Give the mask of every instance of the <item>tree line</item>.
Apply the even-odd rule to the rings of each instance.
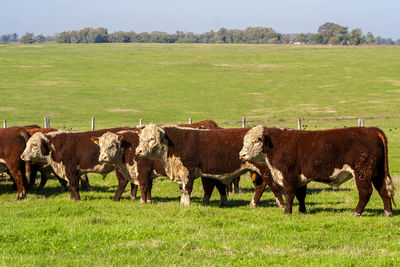
[[[318,44],[341,45],[359,45],[366,44],[389,45],[400,45],[400,39],[394,41],[390,38],[375,37],[370,31],[365,36],[360,27],[349,31],[348,27],[342,26],[331,22],[327,22],[319,27],[317,33],[309,33],[287,34],[277,33],[274,29],[266,27],[249,27],[243,30],[220,28],[217,32],[213,31],[197,34],[190,32],[185,32],[179,31],[171,34],[159,31],[136,33],[133,31],[126,32],[120,31],[109,33],[106,28],[85,28],[78,30],[61,32],[53,36],[45,36],[41,34],[36,36],[32,33],[26,33],[20,39],[16,33],[0,35],[0,42],[18,42],[26,44],[35,43],[53,42],[62,43],[224,43],[247,44]]]

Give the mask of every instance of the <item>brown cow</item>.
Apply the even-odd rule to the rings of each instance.
[[[119,169],[126,179],[131,181],[140,185],[142,194],[141,203],[151,203],[151,196],[152,180],[156,177],[167,175],[160,161],[143,158],[137,158],[135,151],[139,141],[138,133],[139,129],[131,131],[124,131],[116,133],[111,133],[107,132],[100,137],[93,137],[92,140],[100,146],[99,162],[110,163],[115,165]],[[215,186],[219,190],[221,197],[221,205],[227,205],[227,189],[225,184],[217,180],[206,178],[202,178],[203,187],[205,194],[202,201],[203,205],[207,205]],[[206,120],[195,123],[180,125],[181,126],[200,129],[205,129],[209,128],[219,129],[218,125],[213,120]]]
[[[311,181],[316,181],[325,183],[335,187],[354,177],[356,182],[359,195],[359,201],[354,213],[357,216],[361,215],[373,191],[371,182],[379,193],[384,203],[384,216],[392,216],[392,204],[394,193],[394,187],[388,170],[387,141],[384,132],[377,128],[348,128],[319,131],[302,131],[258,126],[253,128],[246,134],[240,156],[243,160],[260,162],[270,169],[274,180],[283,186],[286,199],[286,205],[285,214],[292,213],[292,206],[294,195],[299,200],[299,213],[306,213],[305,201],[307,184]]]
[[[83,174],[91,172],[95,173],[106,174],[114,170],[113,166],[109,164],[100,164],[98,161],[99,151],[99,147],[90,140],[91,136],[100,136],[106,132],[117,132],[123,130],[127,130],[130,128],[113,128],[87,132],[75,133],[69,133],[60,131],[56,132],[44,133],[37,132],[28,141],[26,148],[21,157],[24,161],[44,162],[50,164],[56,174],[60,177],[69,181],[70,185],[71,199],[80,200],[80,196],[78,190],[79,177]],[[126,180],[116,169],[116,175],[118,179]],[[115,198],[120,192],[117,190]]]
[[[16,184],[18,192],[18,199],[24,199],[26,196],[26,192],[27,180],[25,177],[26,173],[30,173],[30,164],[26,164],[20,157],[24,150],[27,142],[29,138],[29,134],[26,130],[21,127],[9,127],[11,128],[0,129],[0,168],[2,172],[8,169]]]
[[[135,152],[139,156],[157,159],[161,161],[169,178],[183,185],[181,200],[181,204],[186,206],[190,204],[190,196],[193,186],[194,179],[198,177],[206,177],[216,179],[227,182],[244,173],[251,170],[259,173],[262,177],[265,185],[268,183],[276,198],[278,205],[282,205],[283,201],[279,186],[274,182],[270,176],[269,171],[265,172],[253,164],[241,162],[238,154],[242,146],[244,134],[251,128],[222,129],[201,130],[172,126],[168,126],[160,127],[151,123],[140,132],[140,143]],[[251,208],[255,206],[259,200],[254,197],[250,204]]]

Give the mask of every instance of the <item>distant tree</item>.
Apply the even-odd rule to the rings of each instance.
[[[370,32],[368,32],[365,37],[365,39],[364,43],[367,44],[373,44],[375,43],[375,39],[372,33]]]
[[[146,32],[141,32],[143,33],[139,33],[137,39],[139,43],[150,43],[151,39],[151,35],[150,34]]]
[[[58,34],[56,34],[55,39],[56,42],[59,43],[71,43],[71,32],[65,32],[67,31],[63,32],[62,32]]]
[[[301,43],[303,44],[308,43],[309,39],[309,35],[308,35],[304,33],[301,33],[296,36],[296,41]]]
[[[109,42],[118,43],[122,43],[131,42],[131,39],[129,33],[121,31],[119,31],[111,34],[109,34]]]
[[[42,34],[40,34],[34,38],[34,41],[38,43],[44,43],[46,40],[45,36]]]
[[[322,37],[322,43],[324,44],[343,45],[348,44],[349,37],[348,28],[331,22],[327,22],[319,27],[318,30],[318,35],[319,33]]]
[[[219,43],[232,43],[232,35],[230,31],[225,28],[221,27],[223,28],[220,28],[218,32],[217,31],[215,38],[216,36],[216,42]]]
[[[349,39],[349,44],[352,45],[360,45],[363,41],[363,37],[364,39],[362,32],[360,28],[356,28],[351,31]]]
[[[400,45],[400,39],[397,39],[395,42],[396,45]]]
[[[317,33],[316,34],[312,34],[309,39],[309,43],[312,44],[322,44],[323,42],[323,38],[321,34]]]
[[[0,42],[7,43],[11,43],[18,42],[18,36],[15,32],[14,34],[5,34],[0,36]]]
[[[21,37],[19,41],[21,42],[19,43],[28,44],[32,44],[34,41],[34,34],[32,33],[28,33],[28,32],[26,33]]]

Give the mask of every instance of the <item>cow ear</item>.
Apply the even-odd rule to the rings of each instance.
[[[99,138],[95,136],[93,136],[90,138],[93,143],[98,144],[99,144]]]
[[[118,142],[120,142],[124,139],[122,135],[118,135]]]
[[[263,140],[264,138],[263,143],[265,148],[271,149],[273,148],[273,144],[271,139],[269,135],[268,136],[267,134],[263,136]]]
[[[42,155],[45,156],[49,155],[50,151],[50,148],[48,142],[44,141],[46,140],[41,140],[41,144],[40,147]]]

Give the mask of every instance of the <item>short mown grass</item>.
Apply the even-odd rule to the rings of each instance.
[[[194,120],[212,119],[225,127],[239,126],[241,117],[245,116],[249,125],[261,124],[297,128],[296,118],[303,117],[303,128],[309,130],[356,126],[358,117],[366,118],[365,126],[377,126],[384,130],[389,139],[389,165],[396,187],[400,186],[400,47],[354,47],[255,45],[138,44],[82,44],[76,45],[46,44],[42,45],[0,45],[0,90],[1,94],[0,119],[6,119],[9,125],[43,124],[43,118],[50,117],[52,127],[82,131],[90,129],[90,117],[96,117],[96,129],[137,124],[141,117],[145,123],[186,123],[189,117]],[[285,216],[282,210],[275,207],[275,201],[269,189],[265,192],[258,209],[247,208],[255,189],[248,177],[241,180],[242,192],[229,197],[229,208],[219,208],[218,193],[214,193],[210,207],[201,206],[202,191],[200,181],[196,181],[191,207],[179,207],[179,187],[165,178],[157,180],[153,188],[153,205],[142,205],[128,200],[127,191],[120,202],[110,201],[116,189],[116,178],[112,173],[104,181],[97,175],[89,175],[94,192],[81,192],[82,202],[71,201],[68,193],[61,193],[57,180],[50,180],[43,191],[31,190],[26,200],[17,201],[10,182],[0,182],[0,265],[15,266],[19,265],[40,266],[46,265],[88,266],[153,265],[210,266],[233,265],[243,266],[266,265],[341,265],[400,265],[400,215],[397,207],[392,218],[384,218],[382,201],[375,190],[362,218],[351,216],[359,198],[353,179],[336,191],[318,183],[310,184],[306,201],[308,215],[298,215],[296,200],[293,215]],[[397,191],[394,199],[400,203]]]

